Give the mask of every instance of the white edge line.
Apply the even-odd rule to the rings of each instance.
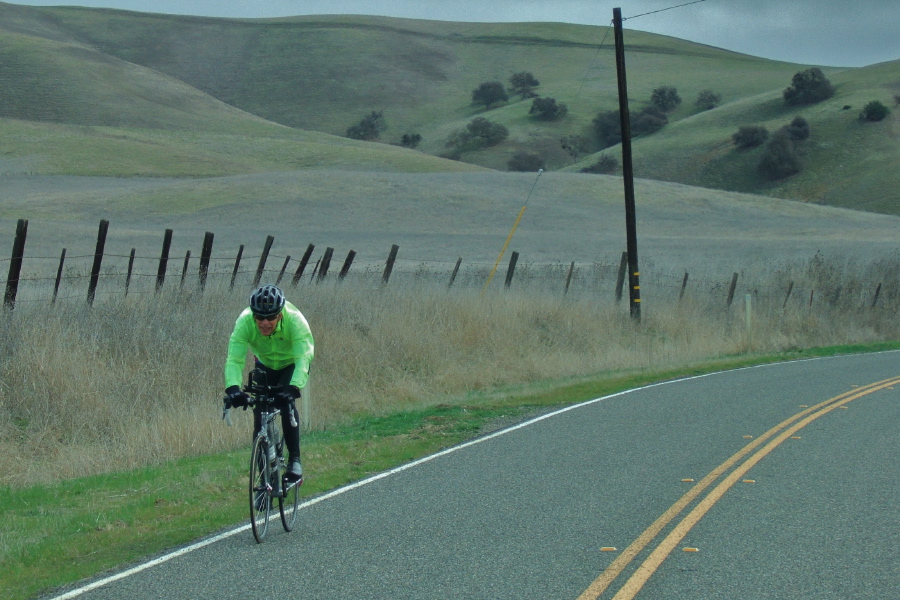
[[[335,497],[368,484],[466,448],[484,442],[569,411],[628,394],[660,386],[699,379],[724,373],[796,363],[842,357],[848,355],[838,355],[762,364],[668,380],[622,391],[569,406],[531,419],[518,424],[443,450],[438,452],[336,489],[302,503],[299,508],[305,508]],[[87,592],[140,572],[250,529],[249,523],[182,548],[111,576],[104,578],[57,596],[53,596],[48,600],[68,600],[79,596]],[[900,352],[895,349],[884,352]]]

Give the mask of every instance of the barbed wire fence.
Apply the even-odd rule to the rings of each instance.
[[[55,303],[59,301],[85,301],[93,306],[96,298],[120,297],[136,294],[152,294],[173,286],[202,293],[208,285],[245,292],[261,283],[275,283],[286,288],[308,285],[353,282],[364,286],[426,285],[464,290],[481,289],[494,266],[488,262],[466,261],[461,257],[444,261],[401,258],[399,245],[392,245],[383,258],[358,257],[354,249],[338,256],[332,247],[321,249],[310,243],[300,258],[270,252],[275,238],[268,236],[260,252],[249,251],[242,245],[233,253],[213,253],[214,233],[206,232],[199,253],[187,250],[183,256],[170,255],[172,230],[166,229],[161,254],[138,254],[134,247],[129,254],[104,253],[108,221],[101,221],[94,254],[68,255],[64,247],[59,256],[26,255],[27,220],[19,220],[10,258],[0,258],[0,272],[9,272],[5,280],[0,280],[5,289],[4,306],[13,310],[17,303]],[[740,304],[743,297],[752,296],[756,306],[772,311],[789,307],[896,310],[900,296],[900,261],[879,265],[867,271],[840,272],[826,264],[816,264],[816,257],[799,272],[774,274],[768,282],[743,276],[737,267],[730,279],[706,278],[684,272],[676,273],[645,264],[642,271],[642,302],[680,302],[687,298],[725,307]],[[608,261],[540,263],[525,262],[515,250],[506,265],[502,288],[582,299],[621,302],[627,266],[627,256],[609,257]],[[499,277],[494,289],[501,289]]]

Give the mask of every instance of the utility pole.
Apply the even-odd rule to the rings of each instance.
[[[622,159],[625,203],[626,223],[630,310],[631,317],[639,321],[641,316],[639,274],[636,229],[635,204],[630,124],[627,90],[622,23],[621,8],[613,8],[616,63],[622,140]]]

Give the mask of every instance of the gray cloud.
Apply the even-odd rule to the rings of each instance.
[[[626,20],[625,27],[658,33],[767,58],[799,63],[835,66],[861,66],[900,58],[900,1],[896,0],[747,0],[708,0],[630,19],[634,16],[686,3],[691,0],[491,0],[465,0],[454,2],[443,0],[257,0],[72,0],[29,1],[19,0],[13,3],[35,5],[60,4],[116,8],[164,13],[247,18],[289,16],[308,14],[367,14],[437,20],[491,22],[543,21],[604,25],[610,24],[613,7],[620,6]]]

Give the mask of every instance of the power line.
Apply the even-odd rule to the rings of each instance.
[[[593,58],[590,62],[581,80],[580,85],[575,95],[576,98],[580,96],[582,90],[591,68],[592,68],[605,42],[609,32],[612,28],[612,22],[610,22]]]
[[[636,15],[622,19],[623,21],[633,19],[640,17],[658,13],[690,5],[707,1],[708,0],[693,0],[693,1],[653,11]]]

